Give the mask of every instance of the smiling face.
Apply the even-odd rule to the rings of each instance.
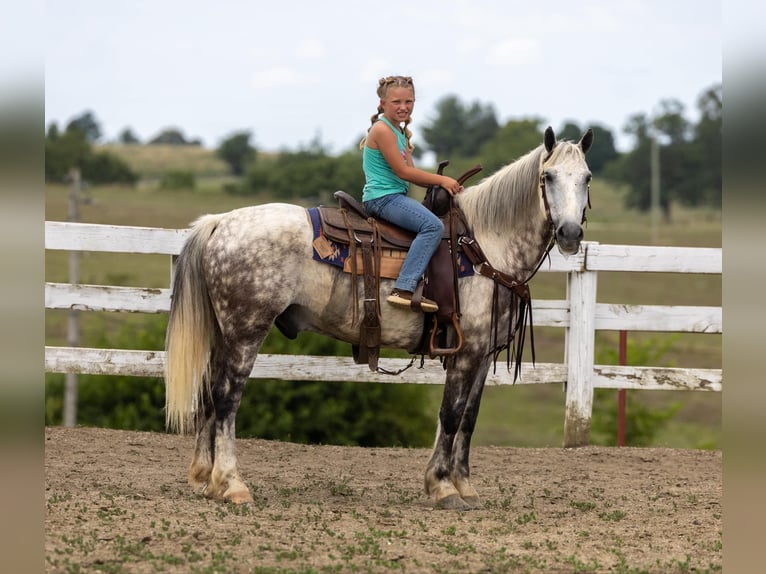
[[[384,97],[380,98],[380,105],[383,110],[383,114],[392,124],[397,125],[409,120],[413,110],[415,100],[413,87],[395,87],[393,86],[388,88]]]

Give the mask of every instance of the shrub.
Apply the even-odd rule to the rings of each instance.
[[[171,171],[162,176],[159,183],[159,187],[162,189],[174,190],[181,189],[194,189],[196,184],[195,177],[193,173],[186,171]]]

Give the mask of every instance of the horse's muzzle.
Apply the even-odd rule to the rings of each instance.
[[[561,254],[566,255],[571,255],[577,253],[584,235],[583,230],[581,225],[573,222],[567,222],[558,227],[556,231],[556,240],[558,248]]]

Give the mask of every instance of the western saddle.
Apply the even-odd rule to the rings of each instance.
[[[382,220],[370,217],[360,202],[344,191],[337,191],[334,195],[339,203],[339,208],[319,207],[322,234],[315,243],[315,247],[321,255],[323,238],[349,247],[350,272],[352,276],[352,323],[358,322],[358,304],[357,283],[359,275],[363,276],[364,295],[362,320],[360,326],[360,344],[352,346],[356,363],[367,363],[371,371],[386,371],[378,368],[380,341],[380,280],[382,275],[396,277],[403,258],[415,237],[414,233]],[[433,314],[430,323],[427,316],[424,326],[424,336],[418,353],[432,357],[453,355],[462,348],[464,340],[459,321],[460,315],[458,285],[457,249],[450,249],[450,245],[458,245],[458,240],[469,233],[467,224],[447,191],[440,187],[428,187],[424,203],[442,219],[445,231],[440,245],[429,264],[424,281],[419,284],[412,298],[412,307],[419,311],[421,299],[425,296],[434,299],[439,304],[439,311]],[[393,264],[393,273],[386,274],[385,253],[399,252],[398,265]],[[478,164],[457,179],[461,184],[482,169]],[[447,343],[448,325],[454,328],[451,344]],[[438,166],[440,175],[449,162],[445,161]]]

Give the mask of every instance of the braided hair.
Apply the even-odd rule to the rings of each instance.
[[[414,95],[414,86],[412,78],[408,76],[387,76],[378,80],[377,94],[380,99],[384,99],[390,87],[408,88],[412,89]],[[411,142],[412,133],[407,126],[412,120],[408,117],[404,125],[404,131],[407,149],[411,152],[415,147]],[[379,118],[383,111],[383,107],[379,104],[376,112],[370,117],[371,125],[367,132]],[[367,139],[365,135],[359,144],[359,148],[363,149]]]

